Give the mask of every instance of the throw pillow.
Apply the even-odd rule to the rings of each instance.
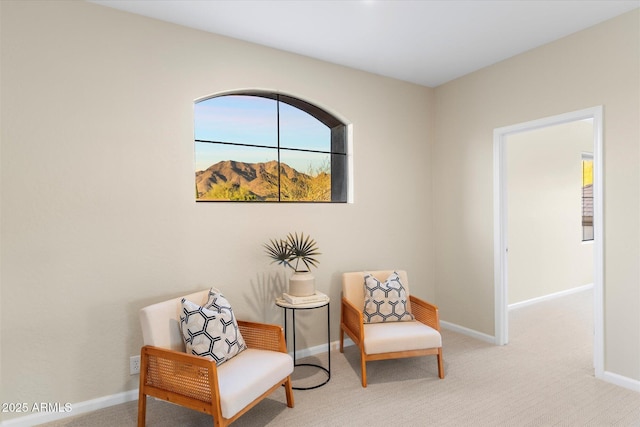
[[[238,353],[246,348],[245,343],[240,333],[237,322],[230,303],[218,289],[212,287],[209,292],[208,301],[204,304],[204,308],[214,311],[218,313],[226,313],[230,315],[233,322],[233,327],[237,332],[239,340],[238,339],[240,348],[237,352]]]
[[[224,311],[228,312],[233,315],[233,311],[229,302],[217,288],[211,288],[208,297],[208,301],[202,307],[221,313]]]
[[[364,278],[365,298],[363,315],[364,314],[364,323],[378,323],[383,322],[406,321],[414,320],[414,316],[407,310],[407,302],[409,297],[396,271],[387,278],[385,282],[381,282],[372,275],[367,273]]]
[[[246,349],[246,345],[238,327],[237,322],[228,303],[219,311],[213,306],[209,308],[200,306],[183,298],[182,305],[181,326],[187,353],[205,357],[215,361],[218,366]]]

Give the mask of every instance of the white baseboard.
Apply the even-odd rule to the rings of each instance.
[[[519,302],[508,305],[508,309],[511,310],[535,304],[544,301],[550,300],[572,294],[588,290],[593,289],[594,285],[592,283],[581,286],[576,287],[562,291],[542,296]]]
[[[318,354],[325,353],[327,350],[327,343],[316,346],[297,350],[296,355],[296,359],[300,359]],[[335,350],[339,349],[339,341],[337,340],[332,342],[331,342],[329,346],[330,350]],[[344,339],[344,347],[352,346],[354,343],[350,338],[346,337]],[[293,352],[288,353],[293,357]]]
[[[452,323],[440,320],[440,324],[442,328],[450,330],[491,344],[496,344],[496,338],[487,334],[468,328]]]
[[[344,347],[354,346],[355,344],[351,339],[345,336],[344,341]],[[339,341],[336,341],[332,343],[332,349],[339,349]]]
[[[640,392],[640,381],[636,380],[617,374],[607,371],[605,371],[600,379],[606,382],[628,389],[636,392]]]
[[[63,411],[40,412],[34,413],[21,417],[4,421],[0,423],[0,427],[28,427],[79,415],[112,406],[135,400],[138,398],[138,389],[125,392],[77,403],[70,404],[68,411],[63,403],[60,406]]]

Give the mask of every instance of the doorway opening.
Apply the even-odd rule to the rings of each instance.
[[[508,327],[508,250],[508,206],[507,163],[507,141],[508,137],[530,131],[572,122],[590,119],[593,125],[593,279],[594,325],[593,363],[596,377],[601,379],[604,371],[603,302],[603,216],[602,191],[603,187],[602,130],[602,106],[586,109],[514,125],[500,128],[494,130],[494,266],[495,310],[495,339],[497,345],[505,345],[509,342]]]

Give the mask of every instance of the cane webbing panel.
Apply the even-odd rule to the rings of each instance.
[[[155,355],[148,355],[148,360],[146,381],[146,385],[161,389],[206,402],[211,402],[210,375],[210,368],[180,361],[165,358]]]
[[[439,321],[438,308],[434,305],[426,302],[414,296],[410,296],[412,304],[412,313],[417,320],[439,331]]]
[[[282,351],[286,352],[286,342],[285,344],[282,328],[276,325],[272,325],[257,323],[242,321],[238,321],[238,325],[241,333],[248,348],[261,349],[275,351]]]

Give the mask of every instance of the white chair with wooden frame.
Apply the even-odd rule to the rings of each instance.
[[[438,310],[436,306],[410,294],[407,273],[401,270],[378,270],[380,271],[342,273],[342,292],[340,338],[340,351],[344,352],[344,334],[346,333],[359,349],[361,361],[361,378],[363,387],[367,387],[366,362],[380,360],[432,355],[437,355],[439,378],[444,379],[444,367]],[[375,323],[368,323],[375,320],[369,310],[365,311],[365,276],[370,275],[383,286],[397,271],[397,277],[407,294],[406,309],[413,316],[414,320],[397,321],[379,320]]]
[[[138,410],[138,427],[144,426],[146,418],[146,396],[152,396],[211,415],[214,427],[223,427],[230,424],[274,391],[284,385],[287,404],[292,409],[294,401],[290,375],[293,371],[293,359],[287,352],[284,334],[280,326],[252,322],[236,321],[247,348],[218,366],[215,361],[204,357],[186,353],[184,340],[180,328],[183,298],[196,304],[205,304],[210,292],[205,290],[142,308],[140,315],[144,345],[141,350],[141,365]]]

